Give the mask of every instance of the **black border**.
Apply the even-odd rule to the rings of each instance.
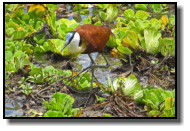
[[[180,64],[182,61],[182,57],[179,55],[182,53],[182,49],[180,46],[182,43],[180,37],[181,39],[181,22],[180,22],[182,15],[181,16],[182,10],[181,9],[177,9],[177,2],[102,2],[52,2],[3,2],[3,51],[4,49],[3,56],[3,81],[3,110],[3,119],[10,119],[11,124],[12,123],[17,124],[21,122],[28,123],[26,124],[33,122],[31,123],[39,124],[53,122],[53,123],[64,122],[68,123],[73,122],[81,123],[86,122],[98,122],[100,125],[102,121],[103,122],[138,122],[142,123],[147,122],[161,122],[165,123],[172,122],[181,122],[181,108],[180,110],[181,104],[181,100],[179,99],[181,95],[181,91],[177,89],[183,84],[181,82],[182,78],[182,73]],[[9,117],[5,117],[5,85],[5,56],[5,4],[45,4],[43,3],[48,4],[96,4],[175,4],[175,23],[176,21],[175,28],[175,36],[176,34],[175,41],[176,41],[175,46],[176,46],[175,51],[175,65],[176,69],[175,74],[175,84],[176,86],[175,91],[175,95],[176,99],[175,101],[176,109],[176,113],[175,117],[123,117],[125,118],[117,117],[108,117],[110,118],[102,117],[101,118],[95,117],[90,118],[88,117],[61,117],[63,118],[57,117]],[[91,119],[90,121],[87,119]],[[99,119],[98,121],[96,120]]]

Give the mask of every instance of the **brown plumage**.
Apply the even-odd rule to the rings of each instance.
[[[82,43],[86,43],[85,45],[87,46],[86,50],[82,53],[84,54],[87,54],[95,52],[103,53],[104,49],[104,48],[106,44],[109,39],[109,37],[112,33],[109,27],[105,25],[103,26],[98,26],[90,24],[85,24],[87,25],[82,25],[78,27],[75,29],[73,30],[76,31],[80,34]]]

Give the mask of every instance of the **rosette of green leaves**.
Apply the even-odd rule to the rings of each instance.
[[[58,93],[54,93],[52,100],[48,103],[47,101],[44,101],[44,106],[49,110],[51,111],[45,113],[44,116],[45,117],[54,117],[58,116],[62,117],[74,115],[74,113],[75,113],[79,110],[78,108],[74,109],[73,110],[72,105],[74,102],[74,98],[71,97],[71,96],[64,93],[62,93],[56,92]]]

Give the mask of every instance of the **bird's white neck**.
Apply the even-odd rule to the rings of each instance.
[[[72,54],[83,53],[85,50],[86,49],[79,46],[80,40],[80,36],[78,32],[76,32],[73,37],[68,46],[68,49]]]

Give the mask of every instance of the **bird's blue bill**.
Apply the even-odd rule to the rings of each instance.
[[[62,49],[61,48],[61,53],[63,51],[65,47],[69,44],[69,41],[66,41]]]

